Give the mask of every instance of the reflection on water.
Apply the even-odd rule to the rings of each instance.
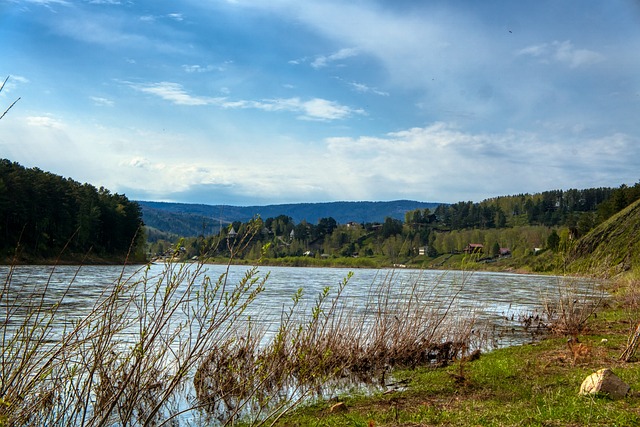
[[[292,297],[299,288],[303,289],[302,307],[312,305],[320,292],[326,287],[336,289],[352,270],[353,274],[343,294],[345,304],[357,315],[372,307],[365,302],[382,282],[391,282],[399,297],[407,295],[406,289],[417,281],[432,289],[428,296],[436,307],[447,307],[455,294],[455,300],[450,311],[459,317],[474,317],[476,321],[487,322],[496,330],[522,331],[517,315],[540,311],[544,298],[553,298],[569,279],[585,299],[594,292],[596,284],[584,279],[570,279],[553,276],[529,275],[503,273],[443,271],[402,269],[397,270],[271,267],[266,266],[259,269],[260,276],[269,275],[264,292],[246,313],[266,325],[275,325],[280,321],[282,312],[292,305]],[[15,317],[29,305],[40,304],[51,306],[62,299],[62,304],[58,307],[57,318],[66,322],[88,313],[104,292],[108,292],[119,278],[136,278],[146,267],[136,266],[56,266],[20,266],[12,268],[0,266],[0,278],[5,282],[11,271],[10,299],[5,294],[0,302],[0,319],[4,320],[8,311]],[[230,266],[227,277],[230,283],[238,283],[249,268],[245,266]],[[227,271],[226,265],[207,265],[205,272],[214,280]],[[521,333],[503,338],[497,345],[511,345],[531,338]],[[150,265],[149,276],[161,275],[166,267],[162,265]],[[7,307],[6,301],[18,297],[21,307]]]
[[[470,273],[404,269],[398,270],[356,269],[340,297],[341,315],[361,320],[363,329],[371,325],[367,319],[375,320],[381,311],[391,320],[420,318],[422,314],[409,310],[403,312],[393,311],[408,304],[395,304],[413,298],[412,304],[422,310],[424,304],[440,313],[448,312],[446,321],[474,319],[477,334],[490,339],[482,344],[487,347],[511,345],[531,340],[532,336],[519,322],[519,314],[540,311],[544,298],[557,299],[558,291],[570,285],[576,299],[591,298],[596,289],[593,283],[583,280],[544,276],[478,272]],[[52,330],[46,329],[46,343],[63,343],[59,338],[77,321],[90,314],[94,307],[120,283],[133,283],[145,277],[149,287],[136,288],[140,293],[126,305],[124,326],[116,331],[118,343],[136,350],[143,331],[142,323],[151,322],[157,317],[156,305],[143,303],[145,297],[162,299],[163,291],[154,295],[151,289],[156,280],[168,283],[166,265],[120,267],[114,266],[38,266],[0,267],[2,290],[0,297],[0,327],[3,331],[3,351],[12,355],[11,344],[5,347],[4,343],[29,342],[29,336],[16,329],[25,324],[36,324],[44,318],[53,319]],[[316,301],[326,287],[335,292],[350,274],[348,269],[261,267],[257,276],[268,276],[265,289],[243,314],[267,330],[266,339],[271,338],[290,307],[299,288],[303,290],[297,313],[309,316]],[[168,412],[180,414],[180,424],[209,425],[195,421],[199,415],[192,409],[194,390],[187,383],[177,396],[176,409]],[[248,267],[238,266],[206,265],[204,272],[214,283],[226,274],[231,289],[245,277]],[[178,355],[199,330],[178,328],[180,339],[159,341],[163,348]],[[179,324],[184,314],[178,310],[176,320],[172,315],[168,331]],[[236,332],[223,321],[212,329]],[[21,321],[34,313],[39,316],[38,321]],[[183,265],[189,271],[195,271],[196,265]],[[186,291],[187,284],[183,281],[177,287]],[[195,279],[196,292],[203,281]],[[7,341],[16,332],[17,341]],[[413,304],[417,298],[421,304]],[[143,310],[137,313],[128,310]]]

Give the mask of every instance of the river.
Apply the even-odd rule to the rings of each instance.
[[[402,269],[389,270],[365,269],[290,267],[263,266],[259,268],[258,275],[268,275],[264,292],[247,311],[247,315],[258,316],[266,323],[278,323],[283,310],[292,305],[292,298],[300,287],[303,291],[302,306],[311,305],[325,287],[336,289],[349,273],[353,273],[345,289],[343,297],[354,302],[350,305],[356,311],[365,309],[364,304],[357,303],[371,296],[382,282],[390,282],[400,296],[400,291],[418,280],[429,288],[428,296],[435,305],[447,305],[453,299],[452,312],[459,316],[471,317],[503,330],[514,330],[516,334],[504,334],[500,337],[493,337],[493,347],[517,344],[531,337],[522,333],[522,324],[518,319],[523,315],[534,313],[542,315],[544,301],[557,299],[560,293],[572,292],[576,298],[587,298],[599,289],[599,285],[590,280],[545,275]],[[51,305],[64,297],[58,311],[59,318],[76,318],[89,311],[98,298],[121,277],[136,276],[137,272],[145,268],[138,266],[66,266],[17,266],[12,269],[11,285],[8,290],[14,298],[32,298],[34,293],[46,285],[45,304]],[[250,267],[244,266],[206,265],[204,273],[215,279],[228,270],[228,281],[233,284],[241,279]],[[149,265],[149,276],[162,275],[165,265]],[[6,267],[0,267],[0,278],[5,282],[10,269]],[[0,305],[0,318],[4,317],[5,306]]]
[[[339,327],[348,326],[348,317],[357,318],[362,332],[383,315],[393,322],[384,326],[391,328],[402,319],[419,318],[427,306],[435,311],[437,328],[447,325],[437,317],[446,312],[446,320],[473,326],[469,332],[477,337],[475,345],[483,350],[523,343],[537,338],[536,329],[523,324],[523,319],[545,320],[544,302],[570,298],[575,307],[602,296],[600,285],[590,280],[551,276],[498,273],[401,269],[389,270],[328,268],[298,268],[261,266],[253,274],[265,279],[264,288],[240,315],[222,320],[213,327],[214,335],[199,352],[220,343],[229,331],[257,324],[264,333],[259,342],[271,342],[296,297],[298,301],[296,316],[314,316],[314,305],[324,293],[329,304],[339,289],[343,289],[339,299],[341,306]],[[242,266],[178,264],[138,266],[32,266],[0,267],[0,318],[3,372],[8,375],[16,361],[34,356],[30,342],[41,340],[43,351],[49,348],[64,350],[59,338],[65,336],[121,283],[146,283],[145,287],[134,287],[137,296],[133,299],[123,294],[124,313],[133,312],[128,322],[107,324],[96,331],[108,330],[113,325],[120,328],[114,344],[124,346],[127,361],[134,360],[148,330],[153,330],[156,317],[167,319],[167,324],[160,329],[162,334],[151,353],[163,355],[153,367],[163,369],[186,354],[197,340],[189,340],[208,327],[211,314],[233,311],[236,303],[227,298],[235,284],[242,282],[251,267]],[[181,323],[186,313],[197,313],[199,296],[205,293],[205,286],[215,286],[219,277],[227,277],[228,287],[218,294],[219,307],[185,329]],[[70,360],[59,365],[66,369],[74,369],[76,359],[84,360],[82,366],[92,366],[86,355],[106,360],[119,348],[110,346],[109,355],[99,348],[101,333],[97,333],[85,344],[81,344]],[[189,381],[177,399],[179,425],[210,425],[199,421],[200,414],[189,409],[196,398],[194,388]],[[77,425],[84,416],[78,405],[74,404],[50,411],[46,405],[38,416],[46,424],[62,425],[61,418],[69,417],[68,425]],[[81,383],[89,374],[72,375],[74,389],[58,390],[63,403],[79,389],[89,401],[89,415],[98,404],[100,395]],[[120,309],[118,297],[104,310],[92,311],[100,314],[84,327],[77,327],[81,337],[90,336],[94,327]],[[50,380],[39,369],[43,363],[36,356],[28,375],[19,367],[18,374],[43,379],[45,389]],[[171,317],[157,312],[171,305],[162,303],[164,298],[180,298],[188,295]],[[418,307],[420,311],[392,311],[408,305]],[[437,340],[455,340],[457,331],[452,327],[453,337],[438,336]],[[191,281],[187,279],[201,267],[203,271]],[[161,283],[158,293],[153,292],[154,283]],[[175,413],[164,404],[165,415]],[[191,292],[185,292],[189,282],[194,286]],[[34,340],[40,330],[44,331],[41,339]],[[59,363],[55,354],[50,363]],[[148,387],[156,387],[152,377]],[[286,399],[296,398],[294,391]],[[178,280],[168,280],[175,273]],[[208,275],[212,281],[201,280]],[[36,335],[25,335],[32,330]]]

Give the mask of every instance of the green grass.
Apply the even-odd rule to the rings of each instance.
[[[357,258],[351,257],[320,258],[299,256],[289,256],[278,258],[261,258],[260,263],[264,265],[274,266],[301,267],[335,268],[339,267],[346,268],[377,268],[389,267],[393,266],[381,257],[361,257]],[[247,259],[234,259],[233,263],[243,265],[254,265],[257,260]],[[227,264],[229,262],[228,258],[219,257],[217,258],[212,257],[206,260],[211,263]]]
[[[382,390],[367,396],[350,394],[302,408],[281,420],[281,426],[489,426],[631,426],[640,425],[640,393],[635,391],[640,385],[640,363],[625,363],[617,360],[625,347],[629,333],[639,320],[637,309],[619,305],[606,307],[589,324],[589,331],[579,337],[584,354],[577,354],[570,349],[564,337],[550,338],[538,343],[501,349],[484,354],[477,360],[469,362],[458,362],[441,369],[424,368],[394,372],[395,379],[411,379],[407,390],[385,394]],[[626,398],[616,401],[601,397],[595,398],[579,396],[578,392],[583,379],[602,367],[609,367],[633,389]],[[349,410],[345,413],[332,413],[330,409],[338,400],[344,402]]]

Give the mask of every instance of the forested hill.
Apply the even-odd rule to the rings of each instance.
[[[521,269],[532,271],[556,271],[570,248],[582,237],[640,199],[640,183],[630,187],[623,185],[618,188],[593,188],[581,190],[554,190],[541,193],[497,197],[477,203],[465,202],[438,205],[435,209],[419,208],[406,211],[402,220],[387,214],[384,220],[359,221],[351,208],[362,204],[354,203],[330,205],[346,207],[348,213],[336,221],[339,212],[322,211],[319,215],[326,215],[317,221],[307,219],[296,222],[289,212],[280,205],[275,212],[260,212],[260,218],[234,222],[220,231],[201,226],[217,222],[211,218],[198,217],[196,234],[181,241],[184,259],[203,256],[224,259],[231,255],[230,242],[243,242],[242,252],[234,252],[235,259],[256,260],[264,256],[274,263],[292,263],[296,265],[311,265],[315,262],[335,262],[339,265],[381,266],[402,265],[460,268],[467,255],[474,254],[483,263],[491,263],[492,268]],[[150,252],[162,257],[177,240],[172,236],[168,238],[150,228],[149,233]],[[168,211],[160,211],[173,218],[183,219],[186,214],[172,214]],[[598,241],[613,240],[613,232]],[[628,240],[640,230],[635,230],[626,234]],[[361,203],[370,209],[378,204]],[[593,250],[589,246],[581,252],[585,254]],[[232,207],[219,208],[230,213]],[[175,209],[189,207],[178,204]]]
[[[297,223],[304,221],[315,225],[321,218],[333,218],[339,223],[344,224],[351,222],[363,223],[382,222],[388,217],[400,220],[404,219],[406,212],[418,209],[433,209],[441,203],[402,200],[395,201],[371,202],[370,201],[284,204],[260,206],[236,206],[172,203],[141,201],[136,202],[141,206],[145,224],[156,229],[182,236],[191,236],[217,234],[220,224],[225,226],[234,222],[246,222],[258,215],[264,219],[283,215],[290,218]]]
[[[570,265],[572,270],[579,272],[589,272],[596,271],[612,275],[628,270],[634,266],[640,265],[640,201],[639,199],[592,230],[582,238],[576,242],[575,246],[571,248],[570,257],[572,261]]]
[[[26,168],[17,163],[0,158],[0,261],[12,263],[17,253],[19,262],[45,262],[52,261],[61,256],[63,260],[81,261],[86,255],[89,262],[104,261],[122,262],[132,248],[131,256],[140,258],[144,253],[143,233],[139,233],[142,223],[140,208],[136,203],[128,200],[124,195],[114,194],[103,188],[98,189],[88,184],[84,184],[35,168]]]
[[[352,222],[363,224],[372,223],[382,223],[388,218],[401,221],[417,222],[406,217],[407,213],[428,210],[435,216],[428,219],[430,226],[442,231],[453,230],[507,228],[531,225],[540,225],[550,227],[569,227],[576,238],[585,234],[591,229],[640,197],[640,183],[630,187],[623,185],[618,188],[598,188],[559,190],[552,190],[534,194],[523,194],[496,197],[477,202],[470,201],[447,204],[403,200],[384,202],[348,202],[308,203],[242,207],[238,206],[192,204],[137,201],[141,207],[145,224],[151,228],[150,232],[157,230],[183,237],[218,234],[221,225],[225,227],[232,223],[244,223],[258,215],[264,220],[281,216],[294,224],[304,222],[314,225],[321,219],[330,218],[340,224]]]

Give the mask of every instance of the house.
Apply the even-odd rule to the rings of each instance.
[[[419,251],[419,255],[426,255],[427,253],[427,246],[421,246],[418,251]]]
[[[464,248],[464,252],[468,254],[480,254],[484,252],[484,248],[483,244],[475,243],[470,243]]]
[[[502,246],[499,250],[499,255],[502,256],[506,256],[511,255],[511,252],[509,248],[502,248]]]
[[[238,233],[237,233],[233,227],[231,227],[230,231],[228,233],[227,238],[230,239],[234,239],[236,238]]]

